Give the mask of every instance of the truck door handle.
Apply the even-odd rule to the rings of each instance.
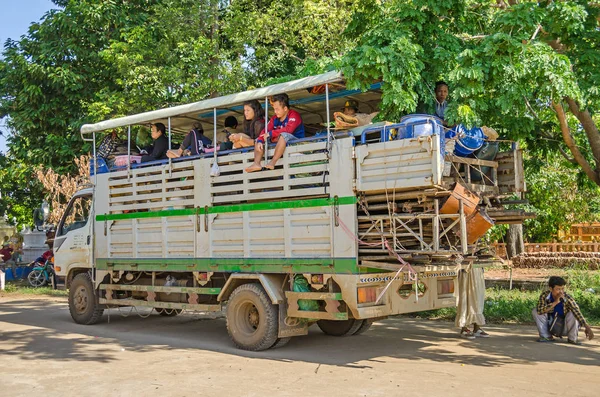
[[[89,234],[87,237],[87,245],[90,245],[91,240],[91,236]]]

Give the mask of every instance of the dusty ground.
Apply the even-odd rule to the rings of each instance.
[[[236,350],[228,339],[224,319],[189,313],[175,318],[164,318],[154,315],[142,320],[139,316],[122,317],[115,309],[96,326],[81,326],[72,322],[64,299],[17,296],[0,296],[0,396],[120,395],[125,396],[357,396],[499,396],[558,395],[597,396],[600,389],[600,343],[596,340],[577,347],[561,343],[551,345],[536,343],[532,327],[495,326],[487,328],[493,338],[468,341],[458,338],[451,323],[395,318],[376,323],[371,331],[357,337],[339,338],[325,336],[315,327],[307,336],[294,339],[285,348],[258,353]]]

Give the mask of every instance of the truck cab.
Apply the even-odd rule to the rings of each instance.
[[[93,216],[94,200],[92,187],[87,187],[78,191],[71,199],[61,219],[58,224],[54,241],[55,269],[58,288],[68,288],[73,277],[80,273],[89,271],[93,266],[94,223]]]

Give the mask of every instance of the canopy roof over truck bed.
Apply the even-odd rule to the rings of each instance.
[[[169,117],[172,133],[183,134],[190,130],[195,122],[202,122],[207,132],[214,128],[214,110],[217,109],[217,124],[222,125],[225,118],[230,115],[235,116],[241,122],[243,118],[243,103],[252,100],[258,100],[265,108],[265,99],[276,94],[286,93],[290,96],[291,106],[301,113],[305,124],[321,124],[327,122],[326,96],[324,92],[316,94],[309,92],[311,88],[328,84],[329,88],[330,114],[341,109],[348,98],[358,101],[361,112],[370,113],[377,110],[381,98],[380,83],[373,84],[370,90],[364,93],[359,90],[347,90],[343,76],[340,72],[334,71],[319,75],[311,76],[296,80],[192,103],[103,121],[93,124],[86,124],[81,127],[82,137],[86,138],[91,134],[102,131],[137,125],[146,125],[157,122],[162,122],[168,126]]]

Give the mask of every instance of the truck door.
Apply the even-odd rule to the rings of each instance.
[[[61,220],[58,225],[54,243],[55,263],[57,274],[61,276],[66,276],[71,268],[79,267],[92,268],[92,237],[90,217],[92,202],[92,194],[75,195],[71,200]]]

